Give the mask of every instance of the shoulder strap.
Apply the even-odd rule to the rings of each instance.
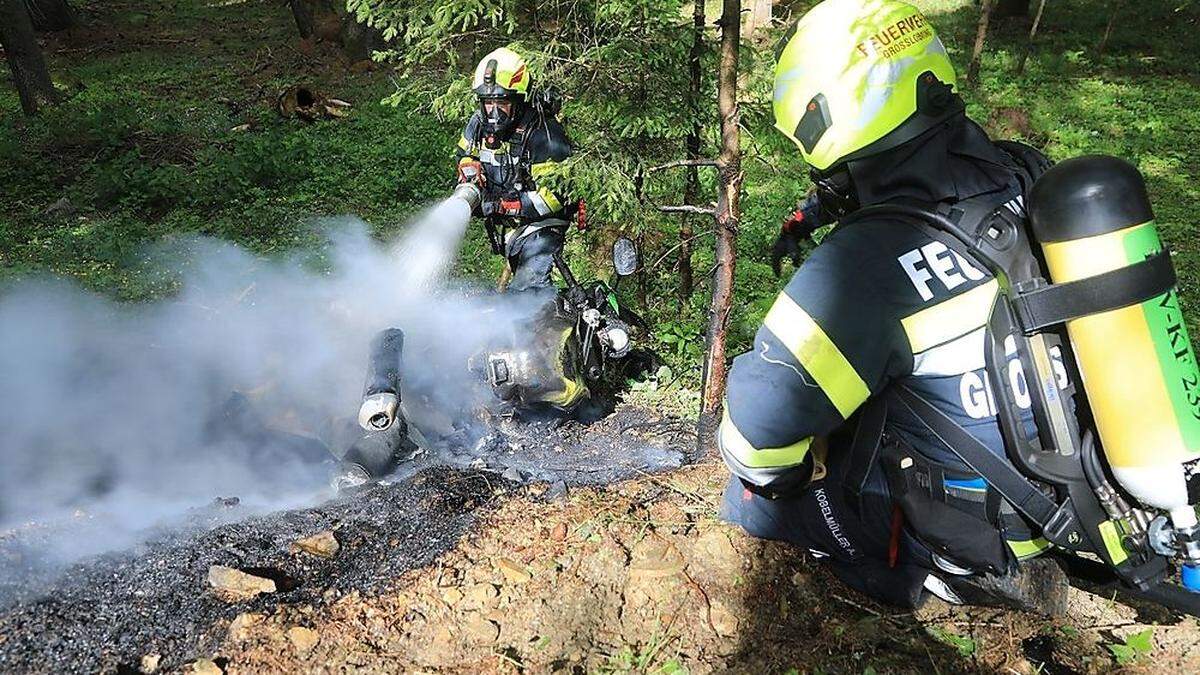
[[[992,142],[995,146],[1007,154],[1019,168],[1023,170],[1026,175],[1027,180],[1022,180],[1025,194],[1031,188],[1033,183],[1053,165],[1050,159],[1039,150],[1027,144],[1010,140],[999,140]]]
[[[523,124],[515,129],[509,140],[510,156],[520,160],[523,156],[526,149],[529,129]]]
[[[895,398],[929,429],[939,442],[985,479],[989,485],[1006,498],[1016,510],[1044,528],[1052,519],[1060,507],[1040,491],[1009,462],[995,454],[986,446],[940,409],[906,386],[898,385],[895,389]]]
[[[957,252],[964,253],[983,264],[992,275],[999,277],[1007,273],[981,247],[989,237],[1001,235],[985,229],[981,232],[975,219],[968,223],[966,218],[951,219],[951,214],[944,214],[925,204],[888,202],[861,208],[842,218],[838,227],[843,229],[870,217],[890,218],[915,225],[932,238],[940,241]]]

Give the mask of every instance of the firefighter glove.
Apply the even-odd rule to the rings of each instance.
[[[482,171],[482,166],[479,160],[473,158],[465,159],[458,164],[458,183],[469,183],[482,184],[484,179],[484,175]]]
[[[783,222],[780,233],[772,247],[771,256],[772,269],[776,277],[781,276],[781,265],[784,258],[790,258],[796,267],[802,263],[802,242],[807,239],[821,226],[818,201],[815,195],[810,195]]]

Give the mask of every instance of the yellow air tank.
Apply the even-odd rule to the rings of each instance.
[[[1188,475],[1200,453],[1200,373],[1174,288],[1145,302],[1069,320],[1067,330],[1103,449],[1117,481],[1142,504],[1168,511],[1178,528],[1196,524],[1188,488]],[[1033,232],[1041,245],[1052,282],[1062,283],[1088,278],[1140,262],[1162,250],[1142,177],[1135,167],[1121,159],[1105,156],[1084,156],[1059,163],[1040,178],[1029,194],[1028,203]]]

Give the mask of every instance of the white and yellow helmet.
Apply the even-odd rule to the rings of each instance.
[[[524,58],[508,48],[499,48],[489,53],[480,61],[475,70],[472,82],[472,89],[479,98],[505,98],[516,101],[525,101],[529,91],[531,78]]]
[[[910,4],[891,0],[825,0],[806,13],[793,27],[777,59],[773,100],[776,127],[797,144],[807,164],[821,172],[855,157],[882,151],[912,138],[946,118],[956,75],[940,39],[921,12]]]

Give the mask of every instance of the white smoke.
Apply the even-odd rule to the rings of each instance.
[[[147,527],[171,521],[219,496],[237,496],[251,511],[291,507],[323,499],[339,441],[358,408],[371,338],[381,329],[396,326],[406,331],[405,364],[416,382],[433,388],[432,397],[473,405],[489,393],[466,369],[466,357],[528,317],[537,303],[534,299],[450,291],[441,282],[458,251],[469,219],[468,206],[452,199],[432,209],[391,246],[371,241],[362,222],[348,219],[330,232],[326,270],[314,272],[303,258],[269,262],[225,242],[200,238],[170,249],[172,264],[183,269],[180,292],[169,300],[146,304],[119,304],[60,280],[29,280],[0,296],[0,535],[31,522],[55,521],[81,508],[97,523],[92,541],[61,542],[59,554],[66,559],[132,543]]]

